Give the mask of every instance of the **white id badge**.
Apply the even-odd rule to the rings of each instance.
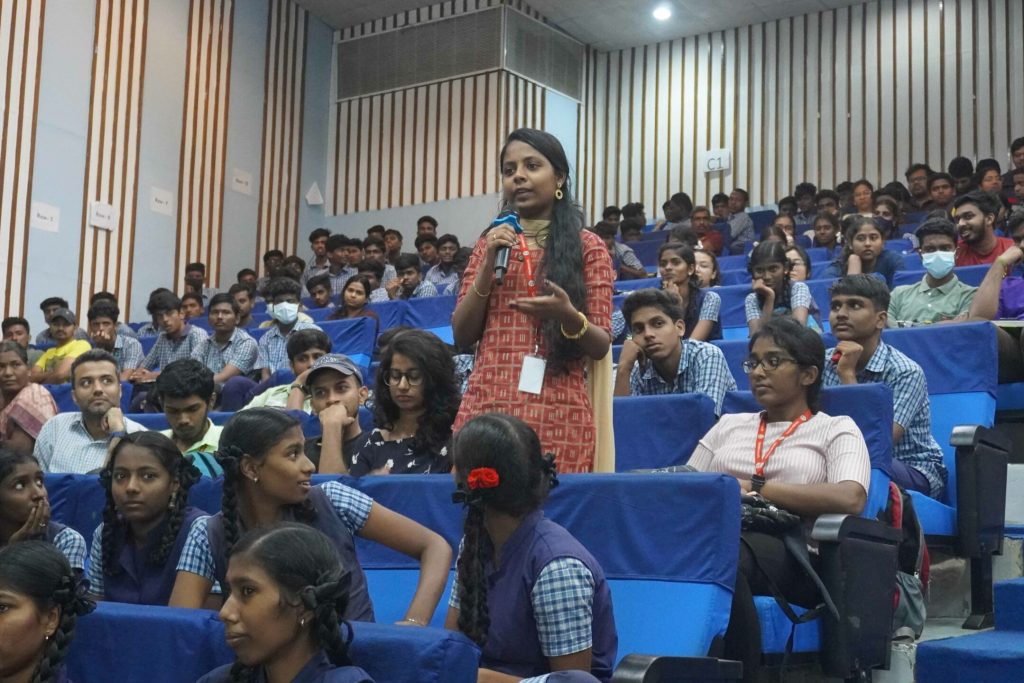
[[[541,394],[542,390],[546,366],[546,361],[542,357],[534,355],[526,355],[523,360],[523,364],[518,389],[520,391],[537,395]]]

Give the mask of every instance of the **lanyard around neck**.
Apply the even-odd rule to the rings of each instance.
[[[755,457],[754,462],[755,474],[759,477],[764,477],[765,468],[768,461],[780,444],[794,433],[798,427],[809,420],[812,416],[812,412],[808,409],[794,420],[778,439],[774,441],[769,448],[767,453],[763,453],[763,448],[767,423],[765,416],[761,416],[758,432],[755,444]]]

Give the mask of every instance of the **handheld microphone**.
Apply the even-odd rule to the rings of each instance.
[[[502,285],[504,277],[507,272],[509,264],[511,250],[509,246],[498,247],[495,253],[495,261],[494,268],[496,284]],[[493,221],[489,229],[504,225],[510,227],[518,234],[522,233],[522,228],[519,222],[519,216],[517,212],[513,210],[506,210],[499,214],[497,218]]]

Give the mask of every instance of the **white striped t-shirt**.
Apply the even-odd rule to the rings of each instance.
[[[863,435],[852,419],[846,416],[831,416],[819,411],[778,446],[768,461],[765,471],[766,480],[794,484],[836,483],[843,481],[857,481],[867,492],[870,480],[870,461]],[[727,473],[741,479],[749,479],[754,472],[754,450],[761,414],[757,413],[724,414],[719,421],[700,441],[688,463],[699,471]],[[765,434],[764,449],[765,453],[789,425],[789,421],[768,423]]]

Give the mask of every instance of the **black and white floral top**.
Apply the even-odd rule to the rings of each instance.
[[[444,446],[438,452],[428,451],[417,447],[414,436],[396,440],[386,440],[378,427],[369,433],[364,442],[354,449],[350,471],[351,476],[360,477],[382,469],[388,470],[390,474],[420,474],[443,473],[452,470],[449,454],[449,446]]]

